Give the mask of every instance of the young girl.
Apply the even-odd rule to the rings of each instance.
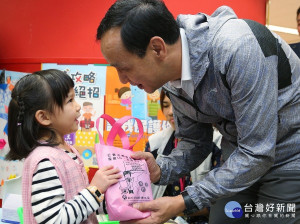
[[[118,169],[115,169],[111,166],[104,167],[97,171],[90,184],[88,182],[88,178],[83,163],[77,150],[64,141],[64,135],[77,131],[78,127],[78,119],[80,116],[80,106],[75,100],[74,84],[71,78],[62,71],[52,69],[37,72],[27,75],[19,80],[12,91],[8,114],[8,138],[10,151],[7,155],[7,160],[13,160],[26,158],[24,163],[22,179],[22,192],[24,223],[98,223],[94,212],[98,210],[103,200],[103,194],[109,186],[116,183],[121,176]]]

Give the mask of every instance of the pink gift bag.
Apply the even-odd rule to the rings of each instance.
[[[145,218],[149,216],[151,212],[142,212],[132,207],[132,204],[142,202],[153,200],[151,187],[150,174],[145,160],[135,160],[130,157],[134,145],[140,140],[143,135],[143,127],[140,120],[131,116],[126,116],[116,121],[111,117],[109,115],[103,114],[96,120],[96,126],[99,136],[99,143],[95,144],[95,150],[99,167],[110,165],[120,169],[123,176],[119,181],[119,182],[109,187],[105,193],[105,197],[108,215],[111,221],[122,221]],[[123,124],[130,119],[135,119],[138,125],[139,133],[136,142],[130,146],[128,136],[122,128]],[[98,129],[100,117],[106,119],[112,126],[111,130],[107,138],[107,143],[106,145]],[[117,134],[120,136],[123,148],[114,147],[113,142]]]

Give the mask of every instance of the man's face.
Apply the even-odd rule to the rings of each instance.
[[[297,26],[299,37],[300,35],[300,14],[298,14],[297,19]]]
[[[119,76],[120,81],[124,84],[129,83],[134,86],[138,86],[140,89],[144,89],[148,94],[153,92],[167,82],[163,80],[164,77],[160,73],[160,65],[161,67],[160,61],[156,59],[156,52],[148,48],[145,55],[142,59],[136,55],[129,52],[123,45],[120,35],[120,28],[112,28],[105,33],[101,39],[101,50],[105,58],[110,65],[116,68]]]

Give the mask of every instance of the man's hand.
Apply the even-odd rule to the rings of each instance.
[[[160,167],[158,166],[154,157],[150,152],[136,152],[130,156],[134,159],[143,159],[146,161],[148,168],[148,169],[150,173],[150,179],[152,183],[156,183],[160,179],[161,173]]]
[[[133,220],[122,222],[119,223],[124,224],[160,224],[164,223],[173,217],[176,216],[183,211],[184,211],[185,207],[184,201],[182,195],[177,195],[179,196],[171,197],[162,197],[152,201],[143,203],[138,203],[133,205],[133,207],[141,211],[150,211],[151,215],[148,217],[144,219],[138,220]]]

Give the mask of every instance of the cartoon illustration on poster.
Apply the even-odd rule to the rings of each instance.
[[[96,121],[97,118],[104,113],[104,101],[106,77],[106,66],[99,66],[90,64],[88,65],[63,65],[48,63],[42,64],[42,69],[58,69],[64,71],[71,77],[74,82],[75,86],[74,88],[76,101],[81,105],[81,116],[79,119],[79,126],[77,132],[65,136],[65,140],[79,151],[83,159],[85,166],[93,166],[97,165],[94,147],[95,142],[97,138]],[[103,132],[103,121],[100,121],[99,127],[99,131]]]
[[[148,113],[149,117],[153,120],[157,120],[158,112],[160,109],[160,94],[159,90],[157,90],[150,94],[147,94],[148,100]]]
[[[120,89],[116,88],[115,91],[117,94],[118,92],[118,96],[120,100],[120,104],[121,106],[125,106],[126,110],[131,110],[131,106],[132,102],[131,103],[132,96],[133,98],[132,92],[130,88],[126,86],[122,87]]]

